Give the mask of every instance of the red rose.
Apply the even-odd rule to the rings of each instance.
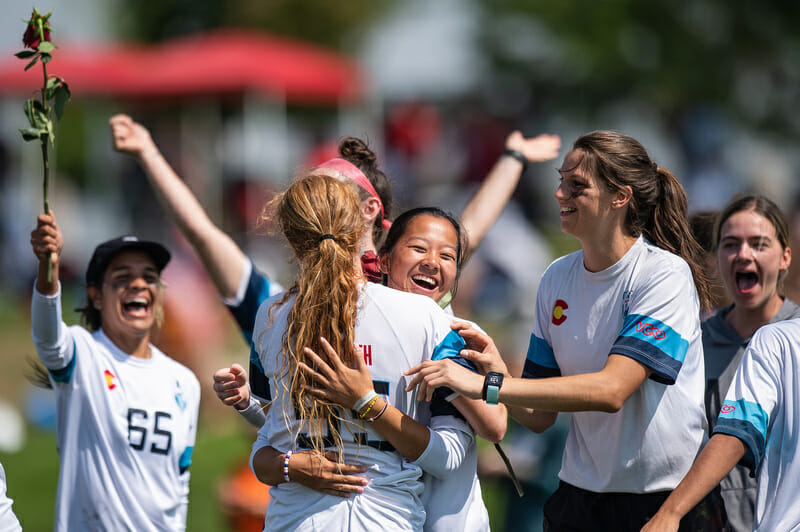
[[[41,40],[38,30],[38,25],[40,19],[42,22],[43,33],[45,41],[50,41],[50,28],[47,19],[50,15],[43,16],[36,11],[34,11],[29,21],[22,39],[23,45],[34,50],[37,50]]]

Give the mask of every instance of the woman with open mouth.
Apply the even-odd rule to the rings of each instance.
[[[40,215],[30,241],[40,264],[32,300],[32,337],[40,359],[46,368],[45,383],[54,389],[58,413],[57,436],[60,464],[54,530],[103,530],[178,531],[186,528],[190,467],[195,438],[200,396],[200,384],[192,372],[149,343],[160,317],[164,290],[160,275],[170,258],[168,250],[156,242],[141,241],[132,236],[120,237],[97,245],[86,271],[87,306],[79,310],[89,331],[77,325],[69,327],[61,320],[61,291],[59,281],[59,265],[63,239],[54,215]],[[48,276],[48,260],[52,260],[52,270]]]
[[[426,361],[408,372],[415,375],[409,386],[421,386],[420,395],[430,396],[434,389],[444,385],[468,397],[506,404],[513,418],[537,433],[554,425],[558,412],[573,412],[559,476],[561,484],[544,506],[544,529],[550,531],[639,530],[686,474],[699,451],[705,433],[703,365],[699,310],[709,306],[709,290],[701,269],[701,249],[688,229],[686,193],[672,173],[652,160],[643,146],[631,137],[612,131],[596,131],[577,138],[559,170],[561,180],[554,197],[560,207],[561,230],[579,239],[582,249],[552,262],[542,278],[536,300],[536,318],[522,378],[512,378],[492,339],[480,331],[465,328],[460,332],[470,347],[461,356],[476,363],[484,378],[446,361]],[[719,501],[708,495],[682,523],[686,530],[722,530],[725,513]]]
[[[719,272],[732,302],[702,324],[706,379],[706,410],[709,426],[709,435],[713,432],[719,412],[743,355],[754,332],[766,324],[800,317],[800,306],[782,295],[781,286],[791,262],[788,223],[775,203],[763,196],[748,195],[733,200],[719,213],[714,234]],[[757,490],[757,479],[750,476],[748,468],[738,465],[721,481],[720,486],[732,531],[752,531]]]

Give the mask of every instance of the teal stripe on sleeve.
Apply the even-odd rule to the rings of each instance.
[[[769,416],[759,404],[742,399],[734,401],[724,401],[713,433],[721,433],[737,437],[745,443],[747,451],[741,462],[755,471],[764,457],[766,444]]]
[[[54,381],[64,384],[70,381],[74,371],[77,355],[77,348],[73,339],[73,355],[68,365],[63,368],[55,369],[47,369]]]
[[[545,340],[532,333],[522,375],[523,378],[545,378],[559,376],[561,375],[560,369],[555,358],[552,348]]]
[[[179,470],[181,474],[187,471],[191,465],[192,462],[193,446],[187,446],[184,450],[179,459]]]
[[[439,360],[447,358],[461,358],[459,352],[466,347],[465,341],[463,339],[456,331],[451,330],[446,336],[435,348],[432,356],[432,360]]]
[[[631,314],[625,317],[622,330],[619,336],[633,338],[651,346],[668,357],[682,364],[688,350],[689,342],[668,325],[654,318],[645,315]]]

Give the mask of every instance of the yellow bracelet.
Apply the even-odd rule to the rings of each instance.
[[[372,409],[376,402],[377,402],[378,396],[376,395],[369,403],[367,407],[364,412],[358,414],[358,415],[360,419],[364,419],[369,413]]]

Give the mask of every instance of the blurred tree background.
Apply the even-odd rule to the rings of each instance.
[[[344,2],[329,2],[325,0],[266,0],[239,0],[232,2],[216,0],[167,0],[156,2],[129,1],[118,3],[116,8],[120,15],[116,19],[121,21],[120,31],[123,36],[146,42],[155,42],[174,37],[226,26],[263,30],[273,34],[297,38],[342,51],[348,51],[345,43],[352,42],[351,37],[364,29],[387,9],[390,4],[387,0],[355,0]]]
[[[718,108],[752,127],[794,136],[800,135],[800,33],[797,29],[800,18],[800,4],[781,0],[754,3],[705,0],[687,2],[618,0],[541,2],[518,0],[481,0],[492,21],[484,25],[483,41],[500,76],[516,78],[535,90],[549,108],[579,111],[590,115],[608,105],[633,99],[653,104],[673,124],[679,124],[685,112],[699,106]]]

